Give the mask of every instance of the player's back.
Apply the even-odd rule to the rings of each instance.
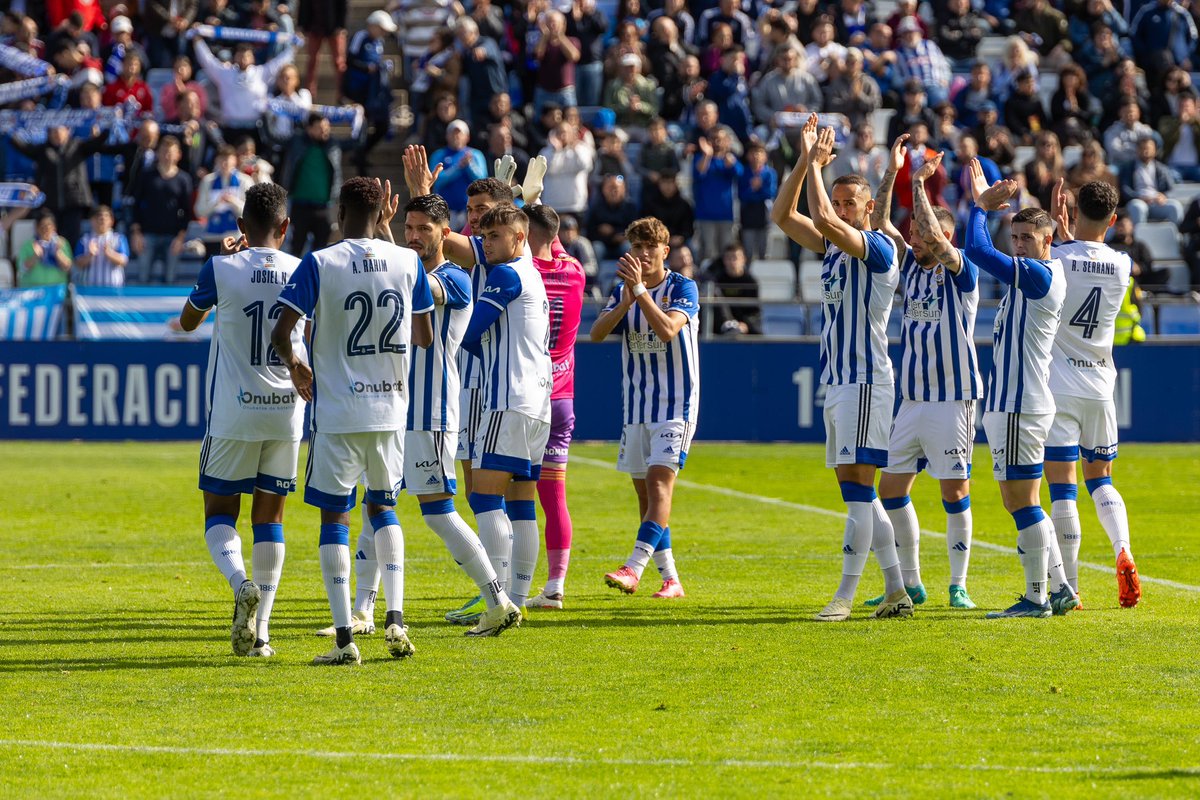
[[[515,261],[489,267],[489,279],[479,302],[489,302],[499,307],[503,313],[482,337],[482,385],[485,410],[516,411],[546,422],[550,421],[550,397],[552,386],[551,362],[547,347],[549,335],[549,303],[544,284],[526,248],[526,253]]]
[[[551,359],[554,382],[552,399],[573,397],[575,364],[574,349],[581,321],[583,298],[586,276],[582,266],[577,260],[564,253],[556,253],[552,259],[534,259],[534,264],[542,278],[549,304],[550,324],[548,346]]]
[[[423,267],[415,251],[375,239],[348,239],[307,255],[281,300],[300,299],[294,306],[303,313],[307,304],[313,309],[312,364],[314,375],[314,393],[311,419],[314,432],[339,433],[403,430],[406,424],[409,390],[407,384],[411,354],[411,313],[429,311],[431,303],[423,301],[414,309],[414,296],[427,299],[429,290]]]
[[[413,354],[410,370],[410,384],[412,391],[408,412],[408,430],[436,431],[458,430],[460,377],[458,363],[461,343],[468,326],[473,308],[471,278],[463,269],[448,261],[427,274],[428,279],[437,281],[442,286],[445,302],[434,307],[431,317],[434,338],[430,348],[417,348]]]
[[[1066,293],[1066,283],[1061,262],[1056,259],[1043,260],[1014,257],[1016,280],[999,304],[993,332],[993,368],[988,380],[986,411],[1014,413],[1053,413],[1055,407],[1048,380],[1053,342],[1058,329]],[[1049,270],[1051,277],[1046,293],[1040,296],[1026,275],[1042,265]],[[1022,286],[1029,282],[1028,292]]]
[[[272,312],[282,287],[286,284],[300,261],[292,256],[265,246],[213,257],[203,266],[190,300],[194,306],[216,307],[216,317],[208,366],[209,436],[246,441],[296,440],[302,437],[303,403],[295,391],[288,371],[271,346]],[[303,321],[292,331],[292,346],[298,353],[303,351]]]
[[[823,319],[822,323],[821,380],[826,385],[860,384],[889,384],[893,382],[892,367],[887,347],[887,327],[895,291],[899,280],[894,241],[878,231],[863,231],[868,250],[864,259],[855,258],[829,241],[822,265]]]
[[[1053,248],[1053,256],[1062,262],[1066,283],[1066,293],[1061,323],[1055,338],[1050,369],[1050,389],[1056,394],[1101,399],[1112,398],[1117,373],[1111,356],[1116,320],[1129,284],[1132,266],[1130,257],[1098,242],[1070,241]]]

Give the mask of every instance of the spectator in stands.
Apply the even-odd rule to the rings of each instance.
[[[19,270],[18,285],[25,288],[65,284],[72,265],[72,250],[67,238],[58,233],[54,215],[48,211],[43,213],[37,218],[34,238],[25,243],[18,255],[18,264]]]
[[[197,18],[200,4],[198,0],[152,0],[142,4],[142,27],[145,32],[150,66],[157,68],[169,67],[176,57],[184,53],[186,48],[185,34]]]
[[[291,205],[291,227],[290,252],[297,256],[324,247],[328,244],[333,223],[332,208],[336,202],[342,182],[342,157],[343,143],[332,138],[332,129],[329,120],[315,111],[307,116],[304,133],[293,140],[281,173],[279,182],[288,192]],[[307,244],[311,234],[312,242]]]
[[[1031,72],[1022,72],[1016,78],[1016,86],[1005,103],[1004,112],[1005,124],[1017,145],[1032,145],[1037,134],[1049,127],[1047,117],[1038,92],[1037,81]]]
[[[443,146],[446,140],[446,134],[449,124],[458,118],[458,104],[456,98],[450,94],[445,94],[436,98],[433,105],[433,114],[427,116],[422,119],[421,126],[420,143],[426,148],[427,152],[431,152]]]
[[[959,140],[964,130],[957,125],[957,114],[954,107],[949,103],[943,103],[934,109],[938,120],[937,127],[930,133],[930,146],[939,151],[950,152],[957,150]]]
[[[368,16],[365,29],[356,31],[348,44],[347,67],[343,81],[343,93],[347,99],[362,106],[369,130],[365,142],[354,154],[359,175],[366,173],[369,155],[376,145],[384,139],[389,132],[392,97],[391,88],[391,74],[383,55],[383,38],[397,31],[397,25],[386,11],[378,10]]]
[[[521,150],[529,151],[530,141],[528,125],[523,114],[513,108],[510,95],[505,91],[493,97],[490,103],[486,120],[488,127],[481,136],[477,134],[473,145],[481,149],[487,144],[486,138],[492,126],[498,124],[507,126],[511,135],[514,147]],[[439,142],[444,141],[444,130],[443,135]],[[446,123],[454,120],[453,116]]]
[[[830,113],[839,113],[845,116],[852,127],[868,120],[871,114],[880,107],[882,100],[878,86],[872,78],[864,72],[864,57],[862,51],[855,47],[850,47],[842,68],[831,72],[830,80],[823,89],[825,101],[824,110]]]
[[[608,175],[603,178],[600,195],[588,211],[589,237],[600,260],[614,260],[630,249],[624,232],[637,216],[635,206],[627,197],[624,177],[619,175]]]
[[[1200,195],[1197,195],[1190,203],[1187,208],[1182,222],[1179,227],[1180,232],[1183,237],[1183,245],[1184,257],[1188,264],[1190,273],[1190,285],[1193,291],[1200,291]]]
[[[1123,15],[1113,8],[1111,0],[1086,0],[1084,9],[1075,9],[1069,16],[1068,25],[1068,36],[1072,44],[1072,55],[1078,63],[1080,55],[1092,39],[1093,30],[1098,23],[1112,31],[1117,38],[1126,39],[1129,33],[1128,25]]]
[[[1110,26],[1102,22],[1095,22],[1092,27],[1090,39],[1083,46],[1075,59],[1089,77],[1089,84],[1096,97],[1106,98],[1115,81],[1117,65],[1131,56],[1131,49],[1124,40],[1119,40]]]
[[[689,11],[687,0],[665,0],[661,8],[651,11],[647,17],[652,33],[657,20],[664,17],[671,20],[674,24],[682,42],[691,43],[695,41],[695,33],[696,25],[695,20]]]
[[[172,80],[160,89],[157,99],[157,105],[164,120],[174,120],[177,116],[176,104],[179,94],[185,91],[189,91],[195,94],[199,104],[199,116],[203,117],[207,113],[208,103],[207,93],[202,84],[193,79],[194,75],[193,65],[189,56],[185,55],[179,55],[174,59]]]
[[[103,93],[102,101],[105,106],[116,106],[124,104],[131,96],[136,102],[143,113],[154,114],[154,100],[149,88],[143,78],[142,71],[143,64],[141,54],[131,50],[125,54],[119,78],[108,84]]]
[[[495,6],[491,0],[475,0],[471,4],[470,16],[476,22],[481,36],[495,41],[499,47],[503,44],[506,33],[506,24],[503,11]]]
[[[458,49],[468,90],[468,116],[472,122],[486,118],[487,110],[493,96],[508,90],[506,70],[498,47],[492,39],[480,37],[478,24],[471,17],[462,17],[456,22],[455,29],[458,40]]]
[[[192,211],[193,180],[189,174],[178,168],[182,153],[178,139],[168,135],[159,140],[153,169],[142,170],[132,192],[133,208],[133,222],[130,236],[133,253],[139,254],[137,283],[147,283],[152,276],[154,263],[164,261],[163,283],[173,284]]]
[[[1084,145],[1080,162],[1067,170],[1067,188],[1076,193],[1082,186],[1094,181],[1103,181],[1108,183],[1115,189],[1120,189],[1116,177],[1106,165],[1104,146],[1097,140],[1093,140]]]
[[[695,40],[696,46],[704,46],[711,42],[714,27],[720,24],[728,25],[732,31],[734,43],[751,52],[757,52],[757,31],[751,18],[738,7],[738,0],[718,0],[717,6],[701,13],[697,21]]]
[[[1117,213],[1117,219],[1106,243],[1115,250],[1128,254],[1133,262],[1133,275],[1135,284],[1149,288],[1158,288],[1166,282],[1169,273],[1164,269],[1156,274],[1153,269],[1153,256],[1148,246],[1136,238],[1134,222],[1127,211],[1122,210]]]
[[[1200,181],[1200,116],[1197,112],[1197,96],[1189,93],[1180,96],[1177,115],[1164,116],[1160,124],[1160,130],[1163,141],[1163,155],[1165,162],[1182,180],[1191,182]]]
[[[1060,141],[1056,134],[1051,131],[1043,131],[1036,137],[1034,158],[1024,166],[1024,173],[1027,189],[1036,198],[1043,209],[1051,209],[1051,193],[1058,180],[1065,177],[1066,169]]]
[[[651,24],[651,39],[647,47],[647,54],[652,66],[652,75],[658,83],[662,93],[661,113],[667,118],[676,119],[682,114],[684,107],[685,63],[691,53],[687,45],[680,40],[679,30],[670,16],[659,16]]]
[[[1143,77],[1133,59],[1126,59],[1118,64],[1114,77],[1114,81],[1107,96],[1102,99],[1103,111],[1099,128],[1105,131],[1119,119],[1122,107],[1129,102],[1135,102],[1139,108],[1141,122],[1149,118],[1149,104],[1150,94],[1143,82]]]
[[[643,144],[636,169],[643,181],[643,207],[647,206],[645,199],[646,193],[654,188],[660,175],[666,171],[678,172],[680,164],[675,145],[667,137],[667,127],[663,118],[654,118],[647,127],[647,141]]]
[[[836,10],[832,9],[835,26],[835,39],[849,47],[858,47],[865,43],[869,24],[871,19],[866,2],[862,0],[841,0]]]
[[[1059,68],[1071,62],[1071,51],[1073,46],[1068,36],[1068,22],[1066,16],[1050,4],[1049,0],[1015,0],[1013,19],[1018,31],[1025,36],[1038,52],[1044,65],[1051,69]]]
[[[596,137],[599,141],[597,162],[594,171],[593,186],[598,186],[605,175],[633,175],[635,170],[626,153],[624,147],[629,138],[627,132],[620,128],[615,128],[609,131],[596,133]]]
[[[667,265],[670,270],[693,280],[697,280],[695,261],[690,247],[686,245],[672,246],[667,259]]]
[[[274,164],[264,158],[259,157],[256,152],[254,140],[249,137],[244,137],[236,146],[239,172],[251,179],[252,184],[273,182],[272,176],[275,170]],[[279,159],[278,163],[283,163],[283,159]]]
[[[790,13],[784,17],[798,39],[805,48],[812,42],[812,30],[813,26],[819,18],[826,14],[819,0],[797,0]]]
[[[977,48],[987,29],[987,24],[981,15],[971,8],[970,0],[948,0],[944,17],[938,20],[935,39],[939,47],[955,71],[960,71],[969,67],[974,62]]]
[[[461,120],[455,120],[448,126],[445,146],[430,155],[431,170],[440,164],[443,168],[434,185],[434,191],[445,199],[451,210],[451,225],[456,229],[461,228],[466,222],[467,188],[473,181],[488,177],[488,165],[481,151],[469,146],[470,133],[468,124]]]
[[[1153,93],[1150,99],[1149,114],[1143,117],[1152,128],[1160,129],[1162,120],[1167,116],[1178,115],[1180,107],[1180,99],[1186,94],[1195,94],[1196,89],[1192,85],[1192,80],[1189,71],[1176,67],[1169,70],[1164,80],[1162,90]]]
[[[564,107],[577,105],[575,67],[581,56],[580,41],[567,35],[566,18],[562,13],[552,10],[541,15],[538,20],[540,35],[533,57],[537,63],[534,98],[534,114],[539,115],[544,102],[553,101]]]
[[[87,174],[86,161],[105,148],[108,135],[95,127],[89,139],[74,139],[66,126],[54,126],[48,129],[45,145],[31,145],[19,132],[13,135],[11,141],[14,149],[35,163],[35,182],[46,195],[44,208],[54,214],[57,228],[70,242],[79,241],[83,219],[90,213],[94,200]]]
[[[708,45],[701,49],[699,53],[702,74],[707,78],[713,75],[720,67],[721,60],[724,53],[736,46],[732,29],[729,25],[720,22],[714,28],[711,40]]]
[[[88,82],[99,84],[103,83],[102,63],[91,55],[88,46],[69,38],[63,38],[48,46],[49,60],[59,75],[69,79],[69,87],[75,91]]]
[[[435,31],[424,53],[411,64],[412,79],[409,88],[411,109],[419,121],[432,111],[432,103],[435,98],[444,94],[456,94],[461,83],[461,63],[455,50],[455,38],[452,29],[446,28]],[[492,119],[489,124],[498,120]]]
[[[210,167],[217,148],[224,141],[215,123],[200,116],[197,96],[188,90],[178,95],[176,103],[177,116],[168,122],[180,128],[174,133],[181,143],[182,151],[181,167],[195,178],[203,177]]]
[[[626,54],[621,60],[618,76],[609,81],[605,90],[604,105],[615,112],[617,124],[626,127],[644,128],[659,112],[659,101],[656,84],[653,78],[641,74],[641,58],[632,54]]]
[[[1190,14],[1174,0],[1159,0],[1142,5],[1132,20],[1131,35],[1134,54],[1147,73],[1148,80],[1151,85],[1158,85],[1171,66],[1179,66],[1190,71],[1192,54],[1197,42],[1197,27]]]
[[[917,79],[911,78],[904,83],[903,104],[890,119],[887,134],[887,140],[893,142],[902,134],[908,131],[912,124],[918,121],[925,122],[929,130],[933,130],[937,123],[937,117],[928,103],[924,85]]]
[[[760,78],[753,91],[754,113],[757,120],[774,130],[776,126],[776,113],[787,111],[804,113],[821,109],[823,100],[821,89],[815,78],[805,70],[805,53],[798,48],[785,46],[776,51],[775,67]]]
[[[671,235],[669,245],[673,248],[682,245],[692,239],[695,233],[695,212],[693,204],[683,197],[680,191],[676,171],[668,169],[660,172],[653,184],[646,188],[644,207],[649,214],[650,211],[664,223]]]
[[[239,24],[242,28],[280,34],[280,37],[288,36],[294,33],[293,23],[289,15],[279,13],[271,0],[241,0],[239,19]],[[267,60],[281,50],[280,38],[274,42],[256,48],[256,60]]]
[[[957,188],[957,205],[954,209],[957,220],[965,224],[973,196],[970,173],[968,167],[972,159],[977,158],[989,185],[1003,178],[1002,174],[996,162],[989,158],[980,154],[978,142],[973,135],[966,133],[960,137],[955,153],[954,168],[950,176],[951,181]]]
[[[456,0],[389,0],[384,10],[398,26],[397,40],[405,62],[404,74],[410,74],[411,63],[425,55],[437,29],[451,26],[455,19],[466,15],[463,6]],[[485,13],[484,18],[490,19]]]
[[[125,282],[125,270],[130,258],[129,244],[125,236],[114,229],[114,214],[108,205],[98,205],[91,216],[91,230],[80,239],[75,249],[74,273],[73,282],[78,286],[123,287]]]
[[[252,180],[239,171],[237,151],[233,146],[226,144],[218,149],[212,172],[204,177],[200,182],[194,209],[194,216],[205,221],[205,239],[216,245],[226,236],[238,234],[237,220],[243,209],[247,189],[253,184]],[[216,247],[209,246],[215,253]]]
[[[897,76],[901,81],[917,80],[924,86],[931,105],[937,105],[948,100],[951,74],[949,63],[936,43],[924,38],[921,27],[914,17],[907,17],[900,22],[898,32],[901,44],[897,52]]]
[[[1146,124],[1141,121],[1141,109],[1136,102],[1130,100],[1120,107],[1120,119],[1104,132],[1104,146],[1109,162],[1119,168],[1132,163],[1137,159],[1140,141],[1145,138],[1153,138],[1158,135]]]
[[[160,127],[155,120],[144,120],[134,140],[115,151],[123,157],[124,173],[121,180],[121,192],[123,199],[124,222],[129,223],[134,208],[133,195],[134,188],[140,180],[142,174],[152,168],[156,158],[156,153],[160,138]]]
[[[128,142],[128,133],[123,125],[114,125],[107,131],[106,146],[85,162],[88,180],[91,186],[94,201],[111,206],[114,196],[118,170],[118,159],[115,150]],[[101,108],[101,89],[97,84],[87,83],[80,88],[79,99],[79,108],[86,110],[97,110]]]
[[[230,6],[229,0],[201,0],[200,7],[197,17],[197,22],[214,26],[238,26],[240,22],[240,16],[235,8]]]
[[[1145,137],[1138,141],[1136,160],[1122,165],[1119,175],[1121,195],[1129,215],[1135,224],[1150,220],[1167,220],[1178,226],[1183,220],[1183,206],[1179,201],[1170,199],[1166,194],[1173,188],[1175,181],[1169,169],[1157,159],[1157,141],[1151,137]]]
[[[749,103],[750,95],[745,75],[746,71],[746,56],[738,45],[726,51],[722,56],[720,68],[709,77],[707,97],[718,105],[718,117],[721,123],[729,127],[741,141],[746,142],[749,138],[751,124],[751,115]]]
[[[888,150],[877,144],[874,128],[870,123],[864,122],[853,127],[851,139],[830,166],[828,180],[832,181],[850,173],[859,174],[867,179],[873,196],[879,185],[888,163]]]
[[[273,162],[279,163],[297,132],[298,127],[294,118],[287,114],[267,113],[264,117],[265,139],[265,151],[271,154]],[[287,64],[279,71],[272,92],[272,97],[285,101],[298,109],[308,112],[313,104],[312,97],[307,89],[302,88],[299,69],[293,64]]]
[[[1018,77],[1022,74],[1029,73],[1033,75],[1035,84],[1037,84],[1039,59],[1037,53],[1029,47],[1021,37],[1013,35],[1007,39],[1005,53],[994,74],[995,99],[997,103],[1004,103],[1015,88]]]
[[[597,9],[594,0],[572,0],[568,22],[568,35],[579,40],[580,58],[576,66],[576,81],[577,99],[580,105],[589,106],[599,105],[604,81],[604,36],[607,31],[607,22],[602,12]]]
[[[757,142],[747,147],[745,169],[739,180],[738,191],[740,218],[741,241],[750,259],[762,259],[766,257],[768,227],[770,223],[767,203],[774,200],[778,189],[778,174],[768,163],[766,148]]]
[[[910,18],[916,21],[924,38],[930,38],[932,33],[919,13],[917,0],[898,0],[892,14],[887,18],[886,23],[893,33],[891,45],[894,49],[898,49],[902,44],[899,30],[899,26],[902,21]]]
[[[736,240],[734,208],[734,192],[745,169],[732,149],[730,132],[720,127],[711,138],[701,137],[698,143],[698,151],[693,160],[693,195],[696,201],[697,246],[701,257],[715,257],[723,251],[725,246]]]
[[[649,60],[646,56],[646,45],[642,42],[637,26],[630,21],[618,23],[616,30],[616,37],[605,53],[604,64],[604,74],[607,82],[620,73],[621,60],[628,55],[634,55],[639,58],[643,73],[650,74],[651,66]]]
[[[220,103],[220,127],[226,141],[235,140],[239,135],[248,134],[258,138],[258,123],[265,109],[270,86],[274,83],[277,74],[293,57],[291,43],[282,52],[262,66],[255,64],[253,47],[243,43],[235,47],[232,64],[219,61],[202,38],[196,37],[194,41],[195,53],[203,71],[216,88]]]
[[[639,37],[644,38],[648,32],[649,25],[641,0],[619,0],[614,18],[617,23],[631,23],[636,26]]]
[[[891,28],[883,23],[876,23],[868,30],[868,39],[863,48],[867,71],[878,85],[885,107],[894,108],[898,106],[900,101],[896,73],[896,53],[891,44],[893,33]]]
[[[928,146],[931,129],[922,121],[916,121],[908,130],[908,156],[896,176],[896,184],[901,187],[908,187],[912,185],[911,174],[938,153]],[[900,190],[895,192],[893,202],[893,218],[898,229],[907,237],[912,218],[914,206],[913,194],[911,190]],[[927,195],[934,206],[948,206],[944,194],[949,181],[944,164],[939,166],[934,175],[924,181],[924,187]]]
[[[824,83],[827,79],[829,71],[831,66],[837,66],[845,59],[847,47],[834,40],[835,30],[833,23],[828,17],[820,17],[812,26],[812,41],[806,46],[806,51],[808,70],[819,83]]]
[[[517,166],[517,175],[524,175],[530,159],[529,153],[514,145],[511,125],[506,122],[491,125],[488,130],[487,148],[485,152],[485,164],[491,164],[506,155],[512,156]]]
[[[586,292],[594,299],[602,299],[603,295],[595,283],[595,279],[598,272],[598,265],[594,250],[590,242],[580,234],[578,220],[572,215],[561,216],[559,237],[561,245],[566,253],[577,260],[583,267],[586,278]]]
[[[316,94],[319,55],[322,47],[328,41],[337,82],[340,87],[347,65],[347,40],[346,25],[349,0],[299,0],[297,27],[305,36],[307,50],[309,54],[304,83],[310,95]]]
[[[736,303],[718,302],[715,306],[714,329],[722,335],[739,334],[762,335],[762,309],[756,302],[759,298],[759,286],[757,281],[747,270],[747,255],[741,244],[733,242],[723,248],[719,259],[715,258],[707,271],[710,279],[721,298],[728,300],[743,301]]]
[[[104,63],[104,75],[106,84],[116,80],[122,74],[122,66],[127,52],[137,52],[142,59],[143,67],[149,63],[144,50],[133,41],[133,25],[129,18],[123,15],[114,17],[109,24],[111,42],[105,51],[103,59]]]
[[[1084,71],[1076,64],[1072,63],[1064,67],[1060,74],[1059,86],[1051,100],[1049,115],[1055,131],[1065,145],[1081,144],[1093,137],[1093,131],[1100,118],[1100,103],[1088,90],[1088,82]]]
[[[547,159],[547,171],[544,179],[543,202],[560,213],[581,216],[588,210],[588,176],[592,171],[596,158],[594,147],[582,139],[576,126],[568,122],[560,122],[550,134],[547,146],[539,153]]]

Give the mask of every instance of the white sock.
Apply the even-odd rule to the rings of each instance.
[[[387,611],[403,611],[404,583],[404,539],[402,530],[394,511],[385,511],[372,518],[371,523],[375,530],[375,548],[384,591]]]
[[[947,549],[950,566],[950,584],[965,587],[967,578],[973,527],[973,516],[969,504],[964,510],[947,513]]]
[[[895,534],[888,516],[880,501],[877,497],[871,504],[873,517],[872,530],[872,548],[884,576],[885,596],[903,590],[905,586],[896,545]]]
[[[423,520],[443,541],[453,558],[479,589],[488,609],[502,603],[505,596],[483,545],[453,506],[453,500],[443,500],[422,505]]]
[[[215,516],[207,519],[205,535],[206,543],[213,562],[235,592],[247,578],[242,552],[242,543],[234,526],[235,518],[227,516]]]
[[[1047,590],[1051,593],[1056,593],[1071,587],[1065,571],[1061,550],[1051,520],[1050,525],[1050,533],[1047,538],[1047,565],[1049,582]]]
[[[536,519],[530,520],[519,520],[512,520],[513,534],[513,550],[509,596],[518,607],[524,604],[530,592],[541,544],[541,537]]]
[[[1043,605],[1047,602],[1048,538],[1053,535],[1052,526],[1043,514],[1042,519],[1017,531],[1017,540],[1018,554],[1024,570],[1026,581],[1026,598],[1035,603]]]
[[[254,543],[252,549],[252,564],[253,578],[260,591],[260,601],[257,612],[256,637],[264,642],[269,641],[269,620],[281,575],[285,554],[285,545],[283,541],[282,524],[254,525]]]
[[[334,524],[322,524],[319,557],[322,575],[330,605],[334,627],[349,627],[351,618],[349,579],[351,566],[350,553],[348,542],[349,534],[347,526]]]
[[[354,609],[367,619],[372,619],[381,577],[376,552],[375,532],[369,521],[365,520],[364,526],[358,538],[354,564],[356,579],[356,592]]]
[[[480,495],[472,494],[472,504],[479,530],[479,537],[503,590],[507,591],[510,572],[510,565],[513,543],[513,529],[501,502],[495,509],[481,510],[474,499]]]
[[[632,553],[625,563],[625,566],[629,568],[640,578],[653,555],[653,547],[641,541],[636,541]]]
[[[565,579],[561,578],[548,578],[543,588],[543,592],[545,596],[563,595],[564,591]]]
[[[1051,518],[1055,531],[1055,537],[1061,556],[1066,577],[1073,590],[1078,592],[1078,559],[1081,543],[1081,528],[1076,500],[1063,499],[1052,501]]]
[[[1091,494],[1100,523],[1109,537],[1116,557],[1123,548],[1132,558],[1129,528],[1126,507],[1118,490],[1112,484],[1105,484],[1096,488]]]
[[[873,530],[873,515],[872,502],[847,501],[847,518],[844,531],[843,544],[843,565],[842,578],[835,596],[852,602],[871,549]],[[894,551],[894,539],[892,545]]]
[[[663,580],[679,579],[673,556],[672,548],[667,549],[659,550],[653,554],[653,558]]]
[[[896,500],[904,503],[898,506],[889,501],[884,507],[894,533],[894,540],[905,587],[921,585],[919,553],[919,525],[917,515],[908,495]]]

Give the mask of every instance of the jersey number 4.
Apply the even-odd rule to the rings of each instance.
[[[262,366],[264,345],[266,345],[267,365],[272,366],[283,366],[283,362],[279,357],[274,347],[266,342],[263,329],[264,319],[264,301],[255,301],[242,309],[251,322],[250,351],[250,366]],[[283,309],[282,305],[275,304],[266,316],[270,319],[278,319]]]
[[[366,292],[356,291],[347,296],[343,308],[348,312],[357,310],[359,315],[350,332],[346,345],[346,353],[349,357],[387,353],[404,354],[407,349],[407,344],[393,342],[398,333],[402,322],[404,310],[404,298],[399,291],[392,289],[381,291],[375,304]],[[392,307],[391,317],[385,325],[380,335],[377,349],[375,344],[360,342],[369,329],[375,307],[382,308]]]
[[[1099,323],[1100,317],[1101,287],[1096,287],[1091,289],[1083,302],[1070,319],[1068,325],[1083,328],[1082,335],[1084,339],[1091,339]]]

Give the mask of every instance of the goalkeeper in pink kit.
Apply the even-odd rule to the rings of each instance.
[[[572,523],[566,501],[566,468],[575,417],[573,407],[575,363],[574,349],[581,316],[585,279],[583,266],[563,250],[558,240],[559,218],[554,210],[544,205],[531,205],[524,209],[530,221],[529,240],[534,264],[542,277],[550,307],[550,321],[548,346],[553,366],[553,387],[551,397],[551,428],[536,489],[545,517],[545,538],[548,566],[548,580],[541,592],[527,600],[526,607],[559,609],[563,607],[564,585],[569,563],[572,534]]]

